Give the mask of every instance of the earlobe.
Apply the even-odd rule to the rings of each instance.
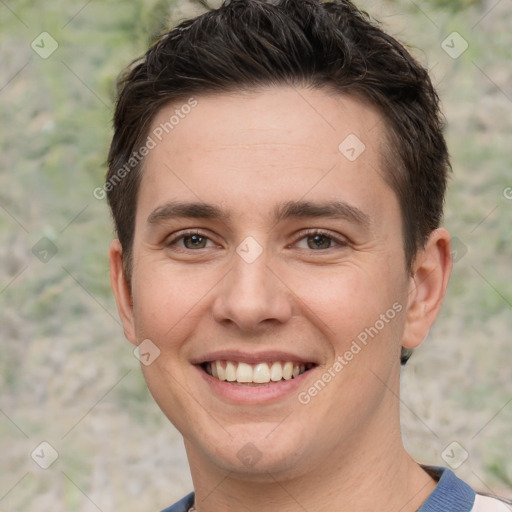
[[[136,345],[137,343],[134,326],[132,301],[130,287],[124,271],[122,246],[118,239],[114,239],[111,243],[109,251],[110,273],[110,281],[112,289],[116,302],[119,315],[122,322],[125,336],[130,342]]]
[[[439,312],[446,290],[452,268],[451,239],[447,229],[439,228],[432,232],[424,248],[418,252],[413,266],[413,270],[410,280],[407,315],[402,345],[407,348],[413,349],[420,345],[427,335]]]

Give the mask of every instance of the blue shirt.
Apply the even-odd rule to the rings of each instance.
[[[476,494],[474,490],[456,476],[450,469],[441,467],[429,466],[422,466],[434,479],[438,480],[437,486],[425,501],[417,512],[468,512],[477,511],[474,507],[475,503]],[[168,508],[161,512],[187,512],[194,502],[194,493],[190,493],[180,501]]]

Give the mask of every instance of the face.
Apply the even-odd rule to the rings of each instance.
[[[184,436],[189,458],[210,467],[262,478],[268,473],[299,473],[335,457],[337,461],[382,442],[397,429],[398,401],[390,390],[398,390],[400,349],[410,321],[412,279],[406,268],[398,198],[383,178],[384,123],[376,112],[356,99],[322,91],[281,87],[248,92],[197,97],[197,105],[147,155],[138,197],[133,253],[132,296],[126,290],[117,241],[112,247],[113,284],[127,337],[137,345],[146,340],[151,364],[141,365],[148,386],[158,405]],[[168,121],[179,104],[161,110],[153,122],[153,129]]]

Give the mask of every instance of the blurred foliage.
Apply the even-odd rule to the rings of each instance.
[[[453,11],[454,12],[460,11],[471,7],[478,6],[484,6],[484,0],[429,0],[426,2],[420,2],[422,3],[434,6],[435,8]]]
[[[455,13],[473,7],[480,7],[485,4],[485,0],[410,0],[412,5],[418,8],[436,9],[448,11]],[[391,0],[392,2],[401,6],[404,2],[401,0]]]

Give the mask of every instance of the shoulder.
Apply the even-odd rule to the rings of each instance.
[[[512,502],[507,506],[506,502],[496,498],[479,494],[476,494],[474,504],[471,512],[512,512]]]
[[[437,481],[437,485],[435,489],[425,501],[418,512],[512,512],[512,502],[507,506],[507,500],[499,498],[495,496],[489,496],[484,493],[477,493],[472,488],[459,478],[448,468],[422,465],[422,468]]]
[[[194,500],[194,493],[190,493],[190,494],[186,496],[179,501],[173,505],[161,511],[162,512],[187,512],[193,504]]]

